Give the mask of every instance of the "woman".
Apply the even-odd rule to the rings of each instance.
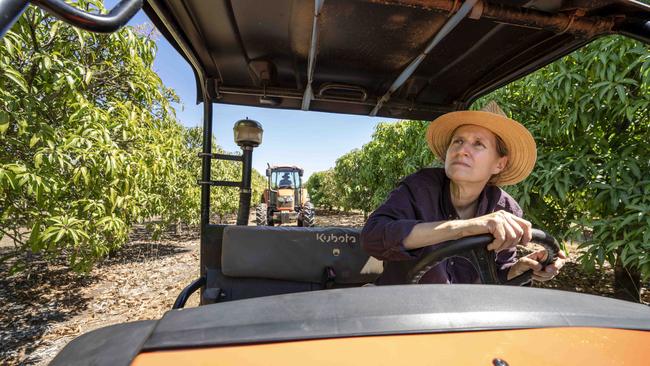
[[[517,184],[527,177],[533,169],[536,158],[536,146],[533,137],[525,127],[512,119],[507,118],[495,102],[491,102],[480,111],[460,111],[448,113],[431,122],[427,131],[427,139],[430,149],[444,164],[444,169],[436,168],[423,169],[405,178],[378,209],[371,214],[361,234],[362,245],[370,255],[384,261],[384,272],[376,283],[382,285],[405,283],[408,272],[422,256],[434,246],[443,242],[471,235],[492,234],[495,240],[486,248],[495,251],[499,277],[502,283],[533,268],[533,280],[546,281],[555,276],[564,263],[565,255],[561,252],[554,263],[543,268],[540,263],[546,256],[544,249],[516,260],[516,244],[527,244],[531,239],[531,224],[522,218],[523,213],[517,202],[498,186]],[[469,260],[454,256],[433,267],[419,283],[478,283],[478,275]]]

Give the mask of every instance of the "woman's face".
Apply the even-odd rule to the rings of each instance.
[[[507,161],[507,157],[500,157],[497,151],[497,142],[496,137],[492,132],[485,128],[475,125],[463,125],[455,130],[446,152],[445,165],[445,171],[447,176],[453,181],[457,183],[487,183],[492,176],[499,173],[505,168]]]

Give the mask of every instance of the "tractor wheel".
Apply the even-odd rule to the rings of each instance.
[[[268,224],[267,209],[267,205],[263,203],[261,203],[256,206],[256,225],[259,226],[267,226]]]
[[[311,205],[307,205],[301,209],[300,217],[298,221],[298,226],[307,227],[314,227],[315,225],[315,212],[312,206]]]

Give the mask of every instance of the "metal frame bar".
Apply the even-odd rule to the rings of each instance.
[[[242,186],[242,182],[224,181],[220,180],[216,181],[212,180],[205,181],[201,180],[197,180],[197,184],[201,186],[215,186],[232,187],[241,188]]]
[[[606,33],[612,30],[616,22],[614,17],[605,18],[592,16],[586,17],[583,10],[579,9],[571,13],[564,13],[552,14],[537,10],[525,8],[516,8],[504,5],[490,3],[480,0],[471,15],[473,19],[485,18],[510,25],[539,29],[545,29],[557,33],[570,33],[586,38],[591,38],[599,34]],[[419,8],[420,9],[445,13],[454,13],[457,0],[364,0],[373,3],[379,3],[385,5],[390,5]]]
[[[403,85],[413,74],[432,49],[458,25],[462,19],[468,15],[478,0],[466,0],[459,10],[446,22],[440,30],[429,43],[423,52],[414,59],[402,72],[395,80],[386,93],[380,98],[370,114],[370,116],[375,116],[385,103],[389,101],[393,93]]]
[[[313,89],[312,90],[313,75],[316,59],[316,51],[318,44],[318,20],[325,0],[315,0],[314,19],[312,29],[312,35],[308,61],[307,84],[302,99],[302,110],[309,110],[310,103],[314,96]]]
[[[202,158],[207,156],[211,158],[212,159],[224,160],[235,161],[243,161],[243,156],[239,155],[232,155],[222,154],[208,153],[200,152],[199,154],[198,152],[198,157]]]
[[[0,0],[0,38],[2,38],[7,31],[9,31],[15,22],[18,20],[29,4],[29,0]]]
[[[202,166],[202,173],[201,177],[203,182],[210,182],[211,178],[212,133],[213,102],[207,97],[208,93],[206,84],[202,83],[204,99],[203,102],[204,107],[203,124],[203,137]],[[199,271],[201,276],[205,276],[204,264],[207,259],[207,254],[210,250],[207,232],[210,221],[210,185],[206,184],[201,184],[200,232],[200,244]],[[202,298],[205,286],[200,286],[200,295]]]
[[[70,5],[60,0],[30,0],[33,4],[53,15],[65,22],[79,28],[93,32],[102,33],[111,33],[118,30],[123,26],[142,8],[143,0],[122,0],[110,10],[108,14],[95,14],[86,12]]]
[[[201,241],[205,240],[204,235],[205,227],[209,224],[210,208],[210,185],[204,182],[211,182],[211,166],[212,144],[212,130],[213,104],[210,100],[206,98],[203,103],[204,107],[203,132],[202,170],[201,181],[201,200]],[[203,96],[207,97],[207,90]]]
[[[30,0],[34,5],[51,14],[63,21],[74,26],[88,31],[102,33],[111,33],[118,30],[122,27],[142,8],[143,0],[122,0],[110,10],[108,14],[96,14],[83,11],[60,0]],[[0,0],[0,39],[8,31],[26,9],[30,1],[28,0]]]
[[[202,276],[197,279],[184,288],[177,297],[171,309],[180,309],[184,307],[187,301],[192,294],[203,287],[206,283],[206,277]]]
[[[251,186],[252,158],[253,146],[242,146],[243,153],[242,158],[242,179],[240,187],[240,197],[238,210],[237,225],[248,225],[248,222],[250,210],[251,197],[252,193]]]
[[[253,146],[242,146],[242,156],[222,154],[217,154],[206,152],[202,152],[197,155],[203,159],[204,166],[206,166],[206,160],[216,159],[242,162],[242,180],[238,182],[220,180],[216,181],[210,180],[210,172],[203,172],[204,175],[202,180],[198,180],[196,183],[202,187],[202,227],[209,225],[209,214],[210,201],[209,188],[212,186],[231,187],[240,188],[238,212],[237,219],[237,225],[247,225],[249,216],[252,191],[251,187],[252,161]],[[204,213],[204,207],[207,207],[207,213]],[[203,195],[204,190],[207,190],[207,195]],[[208,170],[212,167],[208,166]],[[204,218],[204,214],[208,216]]]
[[[219,90],[220,94],[240,95],[251,96],[261,96],[265,95],[263,89],[259,88],[245,88],[221,87]],[[376,105],[376,99],[369,99],[365,101],[361,101],[357,99],[351,99],[320,97],[316,95],[312,100],[315,101],[320,101],[347,104],[352,104],[368,106],[372,106]],[[297,100],[302,98],[296,91],[273,88],[269,93],[269,89],[267,89],[266,96],[282,97],[283,98]],[[420,105],[417,110],[426,110],[432,113],[445,113],[453,110],[446,106],[427,105],[427,106]],[[408,110],[413,109],[413,103],[393,102],[388,104],[393,108]]]
[[[177,27],[168,19],[166,13],[155,0],[147,0],[148,3],[152,10],[156,13],[168,32],[174,39],[185,55],[196,72],[199,84],[202,88],[201,92],[204,98],[208,96],[208,86],[206,81],[205,70],[199,65],[201,65],[197,58],[196,54],[188,44],[185,39],[180,36],[176,31]],[[203,99],[205,104],[210,104],[212,100],[208,99]]]

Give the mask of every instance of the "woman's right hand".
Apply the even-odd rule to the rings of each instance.
[[[470,229],[475,235],[488,233],[494,235],[494,241],[486,247],[490,250],[497,252],[507,249],[516,247],[517,244],[526,245],[532,238],[532,227],[530,222],[506,211],[501,210],[496,212],[467,220]]]

